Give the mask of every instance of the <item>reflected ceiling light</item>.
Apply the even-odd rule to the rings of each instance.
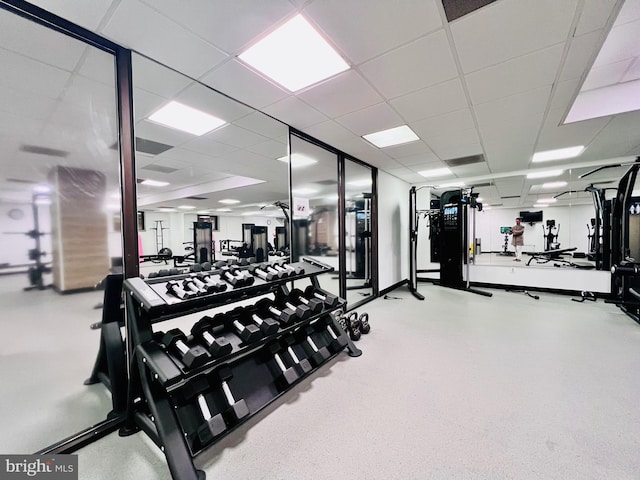
[[[230,212],[233,210],[229,208],[219,208],[214,211],[219,212]]]
[[[548,207],[550,205],[544,204],[534,204],[533,207],[538,208]]]
[[[567,186],[568,183],[565,181],[559,181],[557,182],[549,182],[542,184],[542,188],[558,188],[562,187]]]
[[[262,215],[262,212],[250,211],[249,212],[245,212],[240,215],[244,216],[258,216]]]
[[[364,179],[348,182],[347,181],[347,185],[360,187],[364,186],[368,186],[372,185],[372,181],[369,177],[368,179]]]
[[[452,174],[451,170],[450,169],[445,167],[446,168],[440,168],[428,170],[422,170],[417,173],[426,178],[432,178],[444,176]]]
[[[210,213],[210,211],[208,210],[202,210],[195,212],[199,215],[206,215]]]
[[[403,144],[419,140],[419,137],[415,134],[411,128],[406,125],[368,134],[363,136],[363,138],[377,147],[382,148]]]
[[[441,188],[455,188],[462,187],[465,185],[464,182],[451,182],[453,183],[450,183],[439,185],[435,188],[443,189]]]
[[[32,190],[35,193],[49,193],[51,192],[51,188],[49,185],[43,184],[38,184],[33,187]]]
[[[537,199],[537,203],[540,204],[548,204],[557,202],[557,199],[553,198],[540,198],[542,199]]]
[[[235,199],[224,199],[217,201],[220,203],[229,205],[233,204],[237,204],[241,202],[240,201]]]
[[[476,197],[476,201],[479,202],[483,202],[483,199],[480,197]]]
[[[177,212],[177,209],[173,208],[163,207],[161,207],[157,209],[157,211],[162,212],[169,213],[173,212]]]
[[[332,194],[334,195],[330,195],[323,197],[325,200],[332,201],[337,201],[339,197],[337,194]]]
[[[143,185],[158,187],[168,186],[170,182],[152,180],[150,179],[146,179],[139,182]]]
[[[299,189],[294,189],[293,188],[292,193],[300,195],[308,195],[313,194],[318,192],[318,190],[311,188],[297,188]]]
[[[530,179],[541,178],[557,176],[561,175],[563,172],[563,170],[551,170],[549,171],[531,172],[527,174],[526,178]]]
[[[34,203],[37,205],[50,205],[52,204],[52,200],[48,197],[37,197],[36,199],[35,197]]]
[[[541,162],[564,159],[574,158],[580,155],[585,151],[585,147],[581,145],[580,146],[576,146],[552,150],[537,152],[533,154],[532,161],[534,163]]]
[[[302,15],[298,14],[281,26],[260,40],[238,56],[244,62],[292,92],[296,91],[324,80],[350,68],[342,58]]]
[[[105,207],[107,211],[119,211],[120,209],[120,205],[118,204],[107,204]]]
[[[311,165],[317,163],[317,160],[311,158],[301,154],[295,153],[291,155],[292,161],[291,168],[299,168]],[[289,156],[284,156],[276,159],[285,163],[289,163]]]
[[[209,114],[175,101],[172,101],[167,104],[148,117],[148,120],[175,129],[199,136],[203,135],[227,123],[221,119]]]
[[[187,205],[182,205],[178,206],[178,209],[188,210],[192,210],[196,208],[195,206]]]

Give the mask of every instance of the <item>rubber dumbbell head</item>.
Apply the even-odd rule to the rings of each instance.
[[[204,446],[208,444],[225,431],[227,427],[221,414],[212,415],[208,404],[204,395],[200,394],[197,398],[198,407],[204,421],[198,428],[196,433],[201,446]]]
[[[249,271],[254,275],[260,278],[265,281],[269,282],[275,280],[279,278],[278,276],[272,273],[267,272],[260,267],[259,265],[257,265],[249,267]]]
[[[299,266],[293,266],[287,263],[284,263],[280,264],[283,268],[293,273],[291,274],[293,275],[302,275],[305,273],[305,269]]]
[[[182,282],[182,286],[185,291],[189,291],[195,294],[196,296],[206,294],[208,293],[206,288],[201,288],[194,282],[193,278],[189,277],[190,278],[185,278]]]
[[[294,367],[287,367],[280,356],[281,349],[279,344],[273,343],[267,347],[278,369],[278,374],[276,379],[276,383],[285,388],[291,385],[299,379],[299,375]]]
[[[305,348],[310,353],[309,358],[312,364],[316,366],[320,365],[330,357],[330,353],[326,347],[318,347],[315,342],[311,336],[313,330],[310,326],[301,331],[303,338],[303,344],[307,344]]]
[[[253,324],[245,325],[239,321],[239,317],[234,315],[231,319],[231,326],[237,335],[241,338],[244,343],[253,343],[261,339],[262,335],[259,328]]]
[[[284,324],[289,324],[295,321],[297,317],[296,316],[295,311],[288,309],[280,309],[276,307],[270,299],[265,298],[260,300],[256,303],[256,307],[259,313],[260,313],[264,316],[270,316],[274,318]]]
[[[205,316],[193,325],[191,331],[195,338],[197,338],[204,342],[209,352],[215,359],[228,354],[232,351],[232,346],[224,336],[214,336],[212,329],[211,317]]]
[[[174,351],[179,354],[181,360],[184,365],[189,368],[195,368],[205,364],[211,359],[210,355],[202,346],[198,345],[190,347],[186,344],[186,337],[179,329],[172,329],[165,333],[162,338],[162,342],[166,348]]]
[[[197,295],[193,292],[184,290],[178,281],[173,280],[166,283],[167,292],[181,300],[185,300],[193,298]]]
[[[275,334],[279,329],[279,324],[274,320],[270,317],[263,318],[255,313],[249,313],[247,317],[249,321],[253,322],[261,331],[265,336]]]
[[[335,353],[340,351],[346,347],[348,342],[345,335],[340,332],[336,331],[332,320],[330,316],[326,316],[322,318],[316,323],[323,326],[326,332],[330,335],[331,339],[328,345],[329,350]]]
[[[304,320],[312,316],[312,312],[310,308],[303,304],[295,304],[291,302],[289,298],[281,298],[279,303],[282,308],[289,309],[295,312],[295,314],[299,319]]]
[[[324,307],[324,303],[320,300],[316,298],[309,299],[305,297],[303,293],[298,289],[293,289],[290,294],[291,298],[298,303],[303,304],[310,308],[313,313],[318,313],[322,311]]]
[[[339,298],[335,295],[325,292],[321,292],[316,289],[310,284],[305,290],[305,296],[308,298],[316,298],[324,302],[325,304],[329,308],[335,307],[339,303]]]
[[[292,335],[284,339],[284,345],[296,368],[300,376],[305,374],[312,370],[313,368],[308,359],[299,356],[295,351],[293,347],[295,343],[295,339]]]
[[[228,407],[222,415],[227,418],[229,422],[234,423],[247,416],[249,412],[247,405],[244,399],[236,400],[233,395],[229,386],[228,382],[232,377],[230,369],[224,367],[219,373],[223,395]]]

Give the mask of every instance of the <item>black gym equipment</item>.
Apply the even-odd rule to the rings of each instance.
[[[241,321],[245,315],[244,307],[237,307],[237,308],[225,314],[215,314],[213,321],[215,323],[224,323],[228,329],[233,331],[245,344],[249,344],[257,342],[262,338],[262,334],[259,328],[253,324],[246,324]]]
[[[272,300],[267,298],[263,298],[256,303],[257,313],[263,317],[271,317],[286,325],[293,323],[297,318],[296,311],[288,308],[281,309],[275,306]]]
[[[555,220],[549,218],[546,222],[546,226],[544,225],[542,226],[543,230],[544,248],[545,251],[560,250],[560,244],[558,241],[558,237],[560,229],[560,224],[556,225]]]
[[[245,322],[250,322],[256,325],[260,330],[264,336],[268,336],[277,333],[280,327],[278,322],[277,322],[270,316],[262,317],[253,311],[245,310],[243,318]]]
[[[226,291],[227,287],[226,283],[219,281],[219,277],[204,273],[198,273],[196,276],[197,279],[205,284],[208,290],[214,293],[218,293],[221,292]]]
[[[179,299],[182,300],[193,298],[197,295],[195,292],[185,290],[179,281],[175,280],[166,282],[166,286],[167,292]]]
[[[301,320],[305,320],[311,317],[313,312],[311,310],[306,304],[302,303],[292,303],[292,299],[290,296],[276,295],[276,304],[280,309],[293,311],[297,317]]]
[[[249,272],[261,279],[268,282],[276,280],[280,278],[280,274],[268,272],[265,270],[263,270],[262,266],[258,265],[253,265],[249,268]]]
[[[192,336],[204,344],[213,358],[217,358],[230,354],[233,348],[230,342],[223,335],[215,335],[213,329],[212,321],[211,317],[205,316],[194,324],[191,329]]]
[[[254,277],[246,275],[239,270],[235,269],[226,266],[219,269],[219,274],[222,279],[231,285],[234,289],[252,285],[255,281]]]
[[[319,313],[324,309],[324,302],[317,298],[308,298],[304,296],[303,292],[298,289],[294,289],[290,292],[290,296],[294,302],[303,304],[310,308],[314,314]]]
[[[319,319],[314,323],[314,327],[320,332],[325,331],[329,334],[331,339],[327,346],[330,351],[334,353],[339,352],[347,346],[347,339],[341,332],[337,332],[333,324],[333,318],[329,315],[325,315]]]
[[[500,226],[500,233],[504,235],[503,249],[504,250],[497,255],[504,256],[514,256],[515,254],[516,253],[508,250],[509,241],[509,237],[512,233],[512,228],[510,227],[506,227],[502,226],[501,228]]]
[[[363,312],[359,317],[358,320],[360,323],[360,329],[362,333],[362,334],[366,334],[370,333],[370,329],[371,329],[369,322],[369,316],[367,312]]]
[[[167,350],[176,354],[184,365],[188,368],[196,368],[203,365],[208,362],[211,358],[208,352],[201,345],[189,346],[185,335],[178,329],[173,329],[166,332],[162,337],[161,342]]]
[[[293,348],[296,343],[295,337],[290,335],[290,336],[284,338],[282,343],[287,352],[294,363],[295,367],[300,375],[301,376],[311,371],[313,367],[312,366],[307,358],[300,358]]]
[[[363,198],[349,202],[345,209],[346,216],[345,221],[346,236],[349,243],[347,246],[346,259],[347,280],[363,280],[363,283],[359,285],[347,285],[346,290],[368,289],[372,287],[371,278],[372,274],[371,255],[371,232],[372,228],[371,223],[371,209],[372,193],[363,193]]]
[[[313,339],[311,335],[314,333],[314,328],[308,325],[300,329],[296,334],[300,340],[302,340],[303,347],[307,353],[307,357],[314,366],[318,366],[325,362],[331,355],[328,349],[324,346],[318,347]]]
[[[226,405],[226,409],[222,413],[226,421],[230,424],[235,424],[249,414],[249,409],[244,399],[236,400],[232,393],[228,383],[233,377],[232,370],[226,366],[218,370],[217,375],[220,381],[223,394]]]
[[[339,301],[339,297],[323,290],[319,289],[310,284],[305,290],[304,294],[306,298],[310,299],[314,298],[318,299],[323,302],[328,308],[332,308],[336,306]]]
[[[280,344],[276,342],[272,342],[266,346],[265,350],[270,367],[274,374],[276,385],[281,389],[285,389],[297,381],[300,377],[299,371],[293,366],[286,366],[280,355],[282,348]]]

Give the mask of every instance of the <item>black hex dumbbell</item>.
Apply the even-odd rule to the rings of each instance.
[[[312,366],[307,358],[300,358],[293,348],[293,346],[296,342],[295,336],[290,335],[283,340],[284,346],[295,365],[296,368],[301,376],[307,373],[312,370]]]
[[[249,268],[249,272],[265,281],[269,282],[280,278],[280,276],[276,274],[268,272],[262,269],[260,265],[255,265],[250,267]]]
[[[229,423],[235,423],[249,414],[248,407],[244,399],[236,400],[233,395],[229,386],[228,382],[233,376],[230,368],[225,366],[218,371],[218,376],[220,380],[224,398],[228,408],[222,413]]]
[[[208,352],[201,345],[196,345],[191,347],[187,345],[186,341],[187,341],[186,337],[182,331],[178,329],[173,329],[166,332],[163,336],[161,342],[168,350],[172,350],[174,353],[178,354],[183,364],[189,368],[196,368],[208,362],[211,358]]]
[[[305,273],[305,269],[303,267],[299,266],[292,266],[291,264],[285,263],[279,263],[280,267],[285,269],[289,271],[291,276],[295,276],[302,275]]]
[[[294,367],[287,367],[280,356],[281,347],[278,343],[274,342],[266,347],[267,354],[271,357],[277,366],[276,375],[276,384],[281,388],[286,388],[299,379],[299,375],[297,371]]]
[[[298,331],[297,334],[303,341],[303,345],[305,345],[305,349],[309,355],[308,357],[313,365],[318,366],[328,359],[331,355],[327,348],[325,346],[318,348],[311,336],[313,332],[313,327],[307,326]]]
[[[280,297],[276,298],[278,306],[285,309],[289,309],[295,312],[296,316],[301,320],[304,320],[312,316],[312,312],[310,308],[306,305],[301,303],[293,303],[291,297]]]
[[[305,296],[310,299],[311,298],[316,298],[324,302],[327,307],[330,308],[334,307],[339,303],[339,298],[335,295],[322,291],[318,291],[314,286],[310,285],[305,289]]]
[[[186,291],[178,281],[173,280],[166,283],[167,292],[181,300],[185,300],[193,298],[197,295],[190,291]]]
[[[262,337],[260,330],[257,326],[250,324],[246,325],[239,320],[243,315],[243,310],[241,306],[233,311],[225,315],[223,314],[218,314],[214,319],[219,315],[224,315],[225,324],[238,335],[245,344],[253,343],[260,340]]]
[[[273,267],[275,266],[271,264],[263,264],[263,269],[269,273],[271,273],[278,276],[278,278],[286,278],[290,276],[289,272],[285,270],[279,270]]]
[[[234,270],[228,267],[223,267],[220,271],[220,277],[225,281],[232,285],[234,288],[238,288],[252,285],[256,279],[250,276],[246,276],[236,269]]]
[[[217,286],[213,283],[206,283],[196,275],[194,275],[183,281],[185,282],[190,281],[199,289],[209,294],[216,293],[219,291]]]
[[[262,317],[255,312],[245,310],[243,318],[244,323],[250,322],[254,324],[259,328],[263,335],[267,336],[276,333],[279,329],[279,323],[269,316]]]
[[[303,304],[310,308],[313,313],[317,313],[321,312],[324,308],[324,302],[317,298],[306,298],[303,293],[303,292],[298,289],[294,289],[290,292],[290,296],[295,302]]]
[[[187,277],[182,282],[182,286],[185,291],[191,292],[195,294],[196,296],[201,295],[207,294],[208,292],[206,288],[202,288],[197,285],[191,277]]]
[[[334,329],[333,323],[331,318],[329,315],[325,315],[315,322],[314,327],[319,331],[326,330],[330,335],[332,340],[328,345],[329,350],[335,353],[342,350],[348,344],[347,340],[346,335],[340,332],[336,333]]]
[[[232,351],[232,346],[226,338],[222,336],[215,336],[212,329],[212,317],[205,316],[194,324],[191,329],[192,335],[197,339],[203,342],[206,346],[209,352],[214,358],[218,358],[222,356],[226,355]]]
[[[202,393],[197,396],[197,404],[204,421],[198,428],[196,432],[200,445],[204,446],[211,442],[216,437],[223,433],[227,427],[221,414],[212,415],[205,397]]]
[[[196,276],[197,279],[205,284],[207,289],[212,293],[219,293],[225,291],[227,288],[227,284],[219,281],[219,277],[210,274],[204,273],[198,273]]]
[[[257,312],[264,317],[271,317],[286,325],[294,322],[297,318],[295,311],[287,308],[281,309],[275,306],[275,304],[269,298],[263,298],[256,303]]]

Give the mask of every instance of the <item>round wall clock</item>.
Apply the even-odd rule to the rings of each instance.
[[[8,215],[11,219],[15,220],[19,220],[23,218],[24,214],[23,210],[16,208],[14,208],[8,211]]]

